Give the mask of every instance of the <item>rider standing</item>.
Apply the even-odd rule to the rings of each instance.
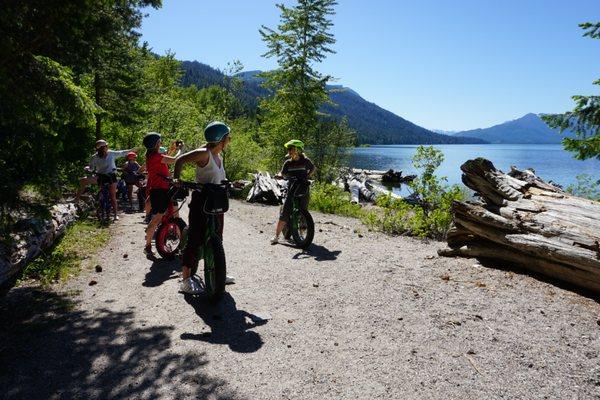
[[[304,155],[304,143],[299,140],[293,139],[284,144],[288,154],[288,158],[284,163],[281,171],[274,177],[280,179],[286,177],[294,177],[302,179],[308,179],[315,171],[315,167],[311,160]],[[288,190],[279,218],[276,228],[275,236],[271,240],[271,244],[277,244],[279,241],[279,236],[285,226],[287,220],[289,219],[293,204],[293,194]],[[309,196],[307,191],[307,195],[303,197],[299,205],[305,210],[308,206]]]
[[[178,179],[184,164],[189,163],[196,165],[196,182],[205,184],[206,183],[219,184],[226,179],[226,175],[221,154],[230,142],[230,128],[222,122],[215,121],[207,125],[204,131],[205,138],[207,142],[205,146],[189,152],[178,158],[174,170],[174,178]],[[207,218],[203,211],[203,194],[194,190],[189,206],[189,225],[187,243],[183,253],[182,281],[180,287],[181,292],[189,294],[200,294],[202,290],[199,284],[191,275],[192,267],[196,265],[199,261],[197,256],[198,250],[204,243],[204,234],[206,230]],[[217,216],[218,226],[217,231],[222,238],[223,232],[223,213]],[[234,278],[228,276],[225,283],[234,283]]]
[[[143,138],[143,145],[147,148],[146,159],[146,172],[148,173],[147,186],[150,190],[149,197],[153,216],[146,230],[146,242],[144,252],[149,257],[153,256],[152,247],[152,238],[164,212],[167,210],[170,199],[168,193],[170,186],[169,179],[171,175],[167,164],[174,164],[177,159],[179,152],[173,157],[160,153],[161,141],[161,134],[154,132],[150,132]]]
[[[140,172],[141,167],[139,163],[136,162],[137,155],[134,151],[127,153],[127,162],[122,166],[123,174],[123,178],[127,186],[127,195],[129,203],[129,208],[132,209],[133,187],[134,185],[140,187]]]

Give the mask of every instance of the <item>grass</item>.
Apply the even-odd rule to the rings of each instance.
[[[108,228],[100,226],[97,222],[88,220],[81,220],[76,222],[68,228],[63,236],[55,246],[48,252],[43,254],[27,265],[23,272],[19,282],[23,282],[27,280],[37,280],[44,286],[54,282],[66,280],[70,276],[77,274],[80,270],[82,261],[95,255],[98,249],[104,245],[108,240],[109,234]]]

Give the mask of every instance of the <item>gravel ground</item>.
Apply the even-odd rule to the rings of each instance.
[[[124,215],[113,228],[113,238],[100,255],[102,271],[96,273],[92,266],[65,285],[46,292],[27,287],[13,289],[0,303],[0,392],[6,398],[86,398],[331,399],[596,399],[600,398],[600,303],[595,299],[518,272],[486,267],[474,260],[439,258],[436,252],[443,244],[370,232],[356,220],[315,213],[316,229],[315,242],[306,253],[287,245],[269,245],[278,209],[234,201],[226,217],[224,242],[230,274],[238,279],[218,306],[177,293],[180,266],[177,262],[147,261],[142,253],[143,231],[140,214]]]

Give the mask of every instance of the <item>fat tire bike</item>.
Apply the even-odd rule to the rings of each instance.
[[[287,196],[293,196],[292,201],[292,207],[289,218],[286,223],[282,232],[286,240],[292,240],[296,247],[303,249],[307,249],[313,241],[314,235],[314,222],[312,216],[306,208],[302,207],[302,198],[307,196],[308,190],[310,183],[307,179],[290,177],[288,180]]]

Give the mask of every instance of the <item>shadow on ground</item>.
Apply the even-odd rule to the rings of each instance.
[[[178,278],[179,274],[181,271],[181,262],[177,259],[172,260],[154,259],[149,271],[145,274],[145,279],[142,285],[146,287],[156,287],[162,285],[165,281]]]
[[[499,261],[494,259],[480,258],[477,259],[481,265],[487,268],[501,270],[518,274],[530,276],[538,280],[552,285],[565,290],[570,291],[594,301],[600,304],[600,293],[596,293],[590,290],[576,286],[573,284],[556,279],[524,268],[504,261]]]
[[[293,256],[293,259],[309,258],[312,257],[316,261],[332,261],[336,260],[341,251],[339,250],[332,251],[323,246],[312,243],[309,248],[298,253]]]
[[[185,299],[194,309],[197,315],[201,317],[205,323],[211,328],[211,332],[206,332],[197,334],[189,333],[185,333],[181,335],[181,339],[186,340],[197,340],[213,344],[227,344],[232,351],[243,353],[249,353],[254,352],[260,349],[264,343],[260,335],[250,329],[266,324],[267,320],[256,315],[237,309],[235,301],[229,293],[225,293],[222,298],[218,303],[212,303],[202,297],[185,295]]]
[[[0,303],[0,386],[4,399],[22,399],[76,398],[89,399],[128,398],[203,398],[228,399],[239,398],[227,390],[225,381],[207,376],[203,371],[207,361],[204,353],[193,352],[183,355],[170,353],[172,326],[145,327],[135,320],[133,312],[115,312],[100,308],[91,313],[78,310],[76,305],[69,299],[73,293],[65,295],[28,288],[17,288],[10,292]]]

